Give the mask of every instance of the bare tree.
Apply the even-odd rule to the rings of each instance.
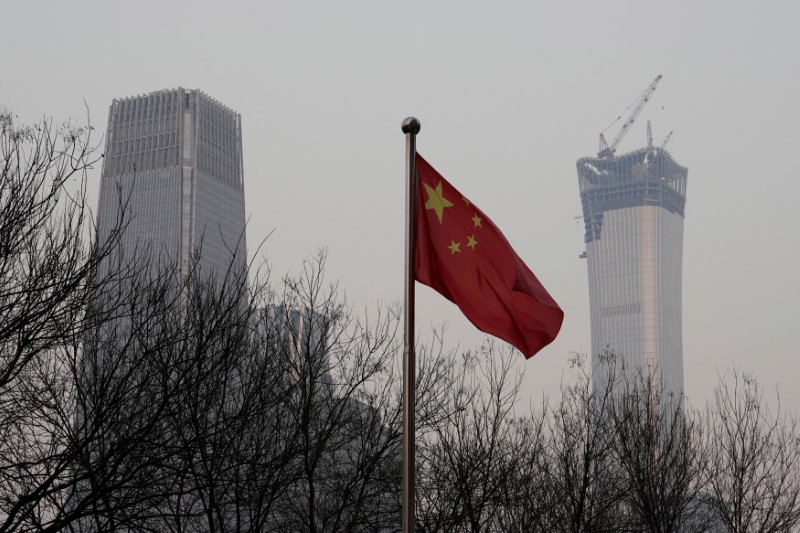
[[[34,126],[16,126],[13,115],[0,112],[0,314],[0,341],[2,349],[0,363],[0,387],[8,387],[26,370],[28,363],[62,341],[64,337],[83,327],[86,318],[84,313],[95,268],[112,244],[84,245],[84,236],[92,224],[85,198],[86,171],[98,160],[87,129],[56,128],[47,119]]]
[[[582,532],[618,532],[625,515],[622,503],[626,490],[615,453],[615,435],[611,415],[616,380],[612,373],[606,373],[605,387],[593,391],[591,373],[586,366],[585,357],[575,354],[570,362],[578,371],[577,381],[562,384],[560,401],[550,408],[547,423],[546,447],[538,463],[542,486],[531,490],[531,499],[541,499],[528,520],[538,519],[539,531]]]
[[[714,396],[714,403],[706,412],[708,459],[706,470],[707,482],[707,505],[727,531],[735,533],[752,532],[764,533],[795,531],[800,521],[800,439],[796,418],[782,413],[779,400],[774,415],[765,402],[762,390],[754,378],[737,370],[721,377]]]
[[[515,466],[509,473],[505,493],[501,500],[496,519],[490,530],[504,531],[514,533],[532,533],[550,531],[548,524],[552,523],[552,505],[557,502],[550,481],[546,451],[547,446],[546,409],[544,405],[540,411],[531,410],[529,414],[516,418],[513,424],[516,435],[510,441],[509,457],[513,458],[512,462]]]
[[[452,367],[450,379],[442,384],[447,395],[439,409],[444,416],[432,422],[418,438],[418,528],[422,531],[485,531],[497,528],[503,516],[503,510],[516,475],[531,444],[529,427],[515,417],[514,412],[522,375],[511,370],[519,354],[490,342],[475,352],[462,352],[460,362]]]
[[[105,242],[94,241],[91,213],[86,200],[86,173],[100,157],[91,139],[91,127],[56,126],[46,119],[33,126],[19,126],[13,114],[0,112],[0,530],[59,529],[86,511],[84,506],[58,506],[75,488],[74,464],[85,443],[74,431],[76,368],[83,337],[108,318],[106,310],[90,305],[110,287],[98,274],[98,267],[116,245],[124,225],[121,217]]]
[[[73,463],[75,489],[68,494],[61,509],[74,515],[79,509],[83,518],[74,525],[75,529],[102,531],[134,526],[151,513],[151,501],[164,498],[164,467],[172,449],[163,445],[167,437],[165,422],[181,385],[175,383],[176,369],[186,337],[180,321],[181,295],[176,268],[165,267],[155,275],[148,260],[137,262],[136,273],[94,302],[90,308],[104,309],[108,319],[82,335],[76,356],[64,361],[74,388],[72,432],[75,444]]]
[[[269,405],[253,406],[253,398],[247,394],[254,366],[262,364],[256,353],[253,328],[256,322],[256,310],[250,295],[261,293],[260,285],[248,292],[247,272],[236,257],[232,257],[226,270],[207,274],[200,271],[201,250],[199,250],[180,279],[180,303],[170,313],[174,329],[172,336],[179,341],[168,362],[160,366],[159,378],[164,384],[162,395],[169,400],[163,425],[161,448],[172,451],[163,463],[158,476],[164,481],[158,493],[165,495],[152,503],[153,519],[145,522],[157,530],[190,530],[202,531],[239,530],[250,521],[243,516],[237,496],[241,496],[238,461],[246,460],[241,454],[248,425],[252,420],[253,408],[269,409]],[[274,382],[264,381],[263,386],[271,386]]]
[[[399,488],[397,463],[401,440],[400,407],[396,400],[398,379],[394,371],[394,361],[401,348],[397,335],[399,313],[390,310],[376,313],[372,318],[358,317],[344,304],[337,300],[337,285],[324,282],[324,253],[304,263],[304,268],[298,279],[286,279],[276,312],[283,314],[283,320],[274,320],[287,339],[285,357],[288,362],[288,377],[293,386],[286,399],[290,412],[294,413],[295,431],[287,436],[297,451],[297,477],[279,506],[277,516],[278,530],[320,532],[379,531],[397,523],[396,492]]]
[[[708,528],[707,517],[701,504],[703,489],[702,470],[705,460],[704,451],[701,445],[702,429],[698,415],[687,407],[682,396],[676,397],[663,392],[660,381],[653,372],[646,374],[624,375],[619,383],[611,413],[615,436],[615,453],[627,487],[624,500],[628,513],[629,524],[619,524],[635,531],[647,531],[653,533],[704,531]]]

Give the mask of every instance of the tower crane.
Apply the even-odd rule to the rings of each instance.
[[[660,151],[663,151],[670,138],[672,135],[673,131],[670,131],[664,140],[659,148]]]
[[[605,140],[604,133],[600,133],[599,140],[600,151],[597,154],[599,158],[608,159],[613,159],[617,146],[627,133],[647,103],[660,82],[662,75],[658,75],[644,92],[639,97],[631,113],[614,139],[610,144]]]

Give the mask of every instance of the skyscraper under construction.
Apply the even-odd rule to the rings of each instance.
[[[680,394],[683,389],[682,317],[682,245],[688,169],[677,164],[663,146],[654,148],[648,129],[648,146],[619,156],[615,156],[615,148],[655,89],[660,75],[643,95],[615,140],[609,145],[601,135],[601,150],[597,157],[585,157],[576,161],[585,228],[585,256],[588,266],[593,368],[596,386],[605,384],[608,367],[603,365],[605,354],[612,353],[617,364],[624,364],[628,372],[640,372],[661,381],[666,392]]]

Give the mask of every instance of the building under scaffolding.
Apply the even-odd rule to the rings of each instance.
[[[577,167],[585,228],[586,257],[588,264],[593,365],[595,372],[595,386],[602,385],[606,380],[605,354],[614,353],[617,363],[624,363],[628,371],[641,371],[662,381],[665,391],[679,394],[683,389],[682,322],[682,251],[684,215],[688,169],[677,164],[666,150],[650,146],[618,157],[578,159]]]

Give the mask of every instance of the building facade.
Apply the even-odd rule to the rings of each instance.
[[[682,244],[688,170],[675,162],[667,151],[650,147],[612,158],[583,158],[576,161],[585,228],[585,255],[588,265],[593,367],[596,387],[605,385],[611,367],[607,354],[613,354],[612,362],[625,366],[626,373],[636,372],[661,381],[665,391],[678,394],[683,391],[682,311]]]
[[[320,393],[329,396],[332,392],[331,364],[329,352],[331,319],[323,313],[319,313],[305,305],[292,306],[285,304],[279,304],[260,309],[258,316],[258,323],[254,329],[263,340],[268,348],[283,359],[287,366],[287,378],[295,382],[302,376],[314,382]]]
[[[103,243],[124,209],[125,228],[115,259],[123,262],[146,249],[156,257],[175,262],[185,273],[195,252],[202,251],[198,265],[209,274],[226,269],[234,263],[241,268],[246,262],[244,193],[243,182],[241,116],[200,91],[179,88],[154,92],[144,95],[114,100],[110,108],[98,211],[98,236]]]
[[[230,281],[246,283],[246,257],[241,115],[200,91],[179,88],[114,100],[110,106],[97,214],[97,241],[103,243],[118,230],[117,245],[101,262],[99,278],[121,279],[115,290],[106,292],[110,301],[93,302],[98,305],[116,306],[113,317],[87,333],[83,347],[84,378],[94,383],[94,374],[109,382],[116,376],[136,382],[139,362],[146,361],[150,350],[166,350],[159,342],[159,331],[137,330],[137,312],[153,313],[142,318],[147,327],[162,319],[168,334],[175,333],[175,320],[163,310],[177,311],[166,306],[177,300],[166,298],[165,307],[146,308],[147,298],[127,309],[129,289],[136,291],[135,280],[128,282],[129,268],[157,269],[163,266],[168,274],[188,275],[191,268],[200,279],[220,279],[231,274]],[[160,495],[152,501],[142,500],[151,516],[135,518],[154,531],[171,529],[169,510],[180,506],[188,517],[202,516],[192,495]],[[104,471],[106,455],[116,459],[114,450],[108,452],[102,438],[92,438],[75,467],[79,471],[85,467],[91,476]],[[89,400],[78,407],[75,419],[76,431],[83,432],[107,427],[95,415],[96,404]],[[77,531],[133,531],[123,526],[109,527],[105,510],[97,516],[89,515],[72,526]],[[93,490],[89,479],[77,484],[75,502]],[[152,379],[152,368],[146,368],[141,381]],[[155,420],[167,424],[166,419],[145,418],[145,423]],[[102,408],[108,400],[102,396],[98,402]],[[157,479],[163,481],[170,477],[158,474]],[[126,486],[125,490],[138,490],[143,488]],[[230,287],[232,291],[240,290],[242,285]]]

